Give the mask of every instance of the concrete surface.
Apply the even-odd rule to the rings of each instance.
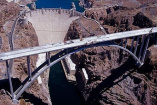
[[[63,11],[60,15],[59,12],[60,11],[53,10],[49,9],[51,10],[42,10],[32,11],[31,13],[27,13],[28,21],[30,21],[35,29],[36,33],[38,37],[39,45],[51,44],[54,43],[59,42],[63,42],[65,36],[69,28],[69,27],[73,20],[77,19],[79,17],[70,17],[70,14],[68,13],[63,13]]]

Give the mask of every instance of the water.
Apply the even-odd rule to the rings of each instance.
[[[74,2],[76,6],[76,10],[80,12],[83,12],[85,10],[79,6],[79,1],[77,0],[40,0],[36,1],[37,10],[38,9],[43,8],[61,8],[59,7],[66,9],[71,9],[71,3]]]
[[[60,62],[51,67],[51,69],[49,77],[49,87],[51,99],[53,105],[84,105],[84,103],[83,99],[80,94],[78,90],[76,88],[73,83],[67,81],[62,67]]]
[[[57,64],[51,67],[49,78],[49,84],[48,82],[50,92],[51,100],[53,105],[84,105],[83,99],[80,94],[80,93],[74,85],[73,83],[68,82],[63,71],[63,69],[61,65],[61,63],[57,63]],[[83,12],[84,10],[83,8],[79,7],[79,1],[77,0],[38,0],[37,2],[36,0],[36,5],[37,9],[46,8],[61,8],[59,7],[66,9],[71,9],[71,2],[74,2],[76,6],[76,10],[80,12]]]

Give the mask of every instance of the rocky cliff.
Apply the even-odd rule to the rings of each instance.
[[[139,6],[144,4],[144,5],[148,3],[154,3],[157,1],[155,0],[126,0],[128,1],[124,0],[80,0],[80,2],[84,1],[84,4],[85,8],[98,8],[107,7],[118,6],[122,6],[131,8],[135,8]]]
[[[8,38],[9,40],[9,34],[14,21],[21,9],[17,4],[15,4],[12,2],[9,3],[4,0],[1,0],[0,3],[0,35],[2,44],[0,50],[0,52],[3,52],[10,51],[9,43]],[[36,80],[22,95],[19,100],[19,101],[18,105],[32,105],[30,104],[39,105],[47,105],[47,104],[51,105],[50,96],[49,97],[49,92],[45,84],[41,84],[39,85]],[[38,46],[38,39],[35,31],[31,23],[26,24],[22,24],[21,21],[22,20],[19,20],[15,29],[13,36],[14,50],[18,49],[36,46]],[[14,60],[14,65],[12,68],[12,72],[13,78],[12,78],[14,90],[18,88],[18,86],[20,86],[22,81],[28,76],[27,73],[27,65],[26,61],[27,61],[25,57],[21,58],[19,58]],[[3,78],[7,78],[6,76],[6,69],[5,62],[0,62],[0,78],[4,80],[1,80],[0,83],[0,103],[3,105],[13,105],[9,92],[10,92],[9,88],[9,84],[7,79],[6,80]],[[37,55],[35,55],[30,57],[31,61],[31,68],[33,71],[36,67]]]
[[[129,55],[129,54],[119,49],[111,47],[100,47],[90,48],[77,53],[71,56],[73,61],[76,65],[77,72],[76,73],[77,85],[82,94],[83,95],[87,105],[157,105],[157,68],[156,70],[157,63],[157,57],[156,53],[157,48],[153,44],[154,41],[152,37],[150,42],[149,47],[144,65],[138,69],[135,65],[135,61]],[[151,3],[146,5],[133,8],[129,8],[121,6],[115,6],[106,8],[97,8],[95,9],[91,8],[85,11],[86,16],[98,20],[105,29],[107,33],[111,33],[120,32],[150,27],[157,26],[157,20],[156,22],[157,12],[157,7],[155,3]],[[75,21],[71,26],[67,35],[67,40],[79,38],[81,40],[85,37],[92,36],[98,34],[90,34],[87,32],[83,32],[79,22]],[[86,69],[89,79],[86,84],[81,82],[81,73],[82,67]],[[84,26],[89,32],[88,27],[94,27],[91,22],[87,22]],[[133,39],[129,39],[127,43],[131,43]],[[90,28],[90,32],[95,31],[94,29]],[[130,47],[130,44],[126,47]],[[82,21],[82,19],[79,20]]]

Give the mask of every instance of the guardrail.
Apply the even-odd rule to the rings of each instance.
[[[84,16],[84,13],[79,12],[73,9],[69,9],[55,8],[44,8],[40,9],[32,10],[26,12],[26,13],[30,13],[30,16],[32,12],[37,12],[38,11],[42,13],[43,15],[44,13],[45,12],[49,12],[47,11],[51,12],[49,11],[58,12],[60,14],[65,13],[69,14],[71,17],[76,16]]]

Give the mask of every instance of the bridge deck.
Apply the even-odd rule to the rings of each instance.
[[[12,51],[4,53],[1,53],[0,56],[0,61],[3,61],[16,58],[28,56],[42,53],[50,52],[64,49],[76,47],[84,45],[88,45],[94,43],[99,43],[103,42],[108,41],[119,39],[133,37],[133,36],[137,36],[149,34],[157,33],[157,27],[152,27],[154,28],[150,28],[144,29],[136,30],[124,32],[115,33],[106,35],[102,35],[96,36],[85,38],[81,41],[79,40],[81,39],[79,39],[68,41],[64,43],[65,42],[58,43],[47,45],[35,47],[23,49]]]

